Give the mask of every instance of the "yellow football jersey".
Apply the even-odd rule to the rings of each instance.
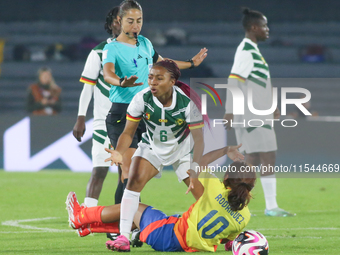
[[[247,205],[244,209],[235,212],[231,210],[227,199],[229,191],[219,179],[208,173],[201,173],[199,180],[204,185],[204,192],[197,202],[190,207],[177,224],[174,229],[177,237],[181,234],[180,242],[187,252],[196,250],[203,251],[215,251],[221,239],[227,238],[232,241],[243,229],[248,223],[250,219],[250,213]]]

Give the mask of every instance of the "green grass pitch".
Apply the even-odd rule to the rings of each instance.
[[[12,173],[0,171],[0,254],[109,254],[112,252],[105,249],[106,234],[95,234],[80,239],[68,226],[65,204],[66,197],[69,191],[75,191],[81,203],[84,198],[86,185],[90,175],[89,173],[73,173],[69,171],[57,170],[48,170],[35,173]],[[298,214],[293,218],[272,218],[264,216],[264,199],[260,181],[258,181],[253,193],[254,198],[249,205],[251,212],[256,215],[252,217],[247,228],[258,230],[266,236],[269,242],[269,254],[299,255],[304,254],[338,254],[340,239],[340,187],[338,178],[315,178],[277,179],[278,203],[283,208]],[[191,194],[185,196],[186,186],[182,183],[178,183],[176,176],[172,171],[164,171],[162,179],[152,179],[143,191],[141,196],[143,202],[154,206],[168,214],[182,213],[187,210],[194,200]],[[117,174],[109,173],[104,185],[100,200],[100,205],[108,205],[114,202],[114,193],[117,181]],[[142,248],[132,248],[132,253],[149,254],[164,254],[155,251],[145,244]],[[217,253],[225,253],[223,244],[218,248]]]

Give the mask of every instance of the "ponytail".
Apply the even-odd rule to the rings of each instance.
[[[249,202],[251,197],[250,193],[250,189],[245,185],[242,184],[244,183],[241,183],[232,188],[228,195],[228,200],[230,207],[232,211],[238,211],[243,209]]]
[[[249,169],[249,166],[243,162],[233,162],[228,169],[233,169],[233,172],[226,172],[225,180],[223,182],[226,188],[230,189],[228,196],[228,200],[230,207],[232,211],[238,211],[243,209],[249,202],[252,196],[251,196],[250,192],[254,186],[256,178],[256,173],[251,171],[249,172],[239,170]]]
[[[199,111],[201,111],[201,100],[199,96],[194,90],[190,88],[190,86],[178,80],[177,80],[175,84],[178,87],[194,102]],[[206,114],[207,115],[202,115],[204,121],[209,127],[210,129],[210,124],[208,115]]]

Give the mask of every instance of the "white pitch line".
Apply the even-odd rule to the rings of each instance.
[[[294,239],[298,238],[299,239],[322,239],[322,237],[305,236],[303,236],[299,237],[301,236],[292,237],[294,236],[266,236],[266,238],[278,239],[282,239],[287,238]]]
[[[20,220],[16,220],[14,221],[21,222],[29,222],[38,221],[49,220],[53,219],[57,219],[60,217],[46,217],[44,218],[40,218],[28,219]]]
[[[333,210],[305,210],[301,211],[297,210],[297,211],[294,210],[295,213],[320,213],[335,212],[340,212],[340,210],[336,210],[337,209]],[[264,210],[250,210],[252,214],[253,213],[264,213]]]
[[[260,228],[255,230],[262,231],[279,231],[286,230],[290,231],[295,230],[340,230],[340,228],[334,228],[328,227],[330,228],[322,227],[321,228],[315,227],[312,227],[308,228]]]
[[[60,217],[48,217],[44,218],[27,219],[23,220],[12,220],[6,221],[1,223],[1,225],[8,226],[23,228],[23,229],[40,230],[38,231],[26,231],[20,232],[18,233],[31,232],[72,232],[75,230],[69,230],[63,229],[65,230],[60,229],[44,228],[37,227],[28,225],[22,225],[19,223],[26,222],[42,221],[46,220],[57,219]],[[12,233],[14,232],[2,231],[1,233]]]
[[[50,231],[0,231],[0,234],[19,234],[34,233],[43,233],[52,232]],[[63,230],[63,231],[59,231],[59,233],[63,233],[64,232],[64,233],[69,232],[75,232],[75,230]]]

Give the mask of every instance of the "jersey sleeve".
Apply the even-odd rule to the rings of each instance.
[[[100,73],[101,65],[101,60],[99,55],[93,50],[92,49],[88,56],[82,73],[81,75],[80,82],[82,82],[91,85],[96,85],[97,80]]]
[[[103,50],[103,54],[102,56],[103,62],[103,66],[107,63],[112,63],[116,65],[116,52],[112,43],[106,44]]]
[[[129,105],[127,111],[126,119],[134,122],[138,122],[142,119],[144,108],[144,106],[143,93],[137,93],[132,100]]]
[[[80,96],[79,101],[78,116],[86,116],[86,113],[89,105],[92,98],[93,93],[94,89],[94,86],[92,86],[89,84],[85,83],[83,87],[83,89]]]
[[[245,82],[251,72],[253,68],[254,63],[253,62],[253,58],[250,52],[248,51],[243,50],[235,55],[234,63],[232,67],[231,73],[229,77],[230,78],[234,78],[242,82]]]
[[[189,129],[194,130],[192,129],[202,128],[204,125],[203,119],[201,114],[197,107],[193,101],[190,101],[187,108],[185,112],[186,121],[189,127]]]

